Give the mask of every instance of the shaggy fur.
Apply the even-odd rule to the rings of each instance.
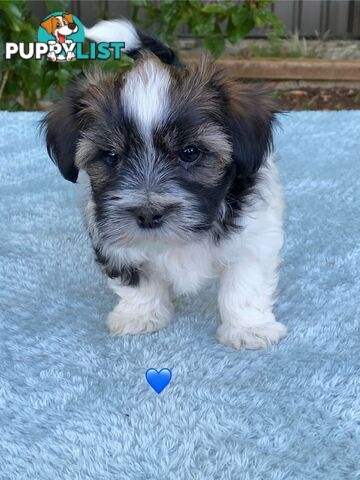
[[[197,293],[209,278],[219,277],[218,303],[222,321],[216,336],[223,345],[252,349],[270,347],[286,335],[286,327],[275,320],[272,310],[278,275],[279,251],[283,242],[282,223],[283,205],[282,192],[272,152],[272,135],[275,107],[270,95],[254,85],[243,85],[234,75],[204,60],[193,66],[181,66],[169,49],[156,40],[136,31],[127,21],[106,21],[87,31],[90,39],[108,41],[110,30],[122,32],[128,53],[138,60],[126,74],[90,74],[79,80],[51,110],[44,122],[49,153],[65,178],[72,181],[80,180],[87,192],[85,215],[97,259],[110,279],[109,284],[122,300],[109,316],[107,323],[111,333],[120,335],[152,332],[167,326],[174,316],[173,298],[183,293]]]
[[[275,309],[278,319],[289,326],[290,336],[270,351],[235,351],[217,344],[212,337],[220,320],[216,302],[216,288],[212,283],[201,294],[176,302],[177,321],[164,330],[150,335],[110,337],[103,324],[109,309],[116,301],[93,259],[93,252],[76,205],[78,187],[63,181],[38,140],[35,129],[42,113],[0,113],[0,431],[0,480],[36,479],[127,480],[210,480],[351,480],[358,477],[360,464],[359,383],[360,360],[359,325],[359,270],[360,258],[358,213],[360,209],[357,180],[360,175],[359,150],[360,112],[293,112],[282,119],[282,129],[274,143],[281,156],[279,164],[287,200],[285,228],[287,234],[279,287],[279,300]],[[173,379],[159,397],[146,383],[145,372],[149,368],[172,368]]]

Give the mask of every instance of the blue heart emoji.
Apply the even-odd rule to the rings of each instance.
[[[164,368],[159,371],[153,368],[149,368],[145,374],[146,379],[149,385],[159,394],[163,391],[168,384],[169,384],[172,377],[172,372],[168,368]]]

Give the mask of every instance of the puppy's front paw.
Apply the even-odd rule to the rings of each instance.
[[[109,330],[112,335],[133,335],[154,332],[166,327],[170,321],[172,316],[170,311],[165,309],[162,311],[140,311],[136,309],[131,310],[126,302],[121,301],[108,316],[106,324]]]
[[[287,328],[276,320],[253,325],[242,326],[241,324],[235,326],[231,324],[225,324],[220,325],[217,331],[216,336],[219,342],[224,345],[232,347],[236,349],[263,349],[268,348],[277,343],[287,335]]]

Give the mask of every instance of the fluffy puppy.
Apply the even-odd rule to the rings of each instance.
[[[129,72],[116,74],[88,74],[78,80],[54,106],[44,120],[49,154],[67,180],[76,182],[81,170],[89,183],[88,196],[84,211],[95,254],[109,280],[109,285],[121,299],[108,318],[107,324],[111,333],[120,335],[153,332],[165,327],[173,319],[173,296],[197,291],[210,278],[219,277],[218,301],[221,320],[216,336],[222,344],[236,348],[258,349],[271,346],[286,335],[286,328],[275,320],[272,309],[278,276],[279,252],[283,242],[282,218],[283,208],[282,191],[272,153],[272,132],[275,110],[271,97],[255,85],[244,85],[229,72],[207,62],[186,66],[180,63],[173,52],[156,39],[140,32],[126,20],[102,22],[86,32],[88,38],[97,41],[125,41],[127,54],[136,60]]]

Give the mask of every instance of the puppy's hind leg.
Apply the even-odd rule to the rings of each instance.
[[[170,295],[169,287],[164,281],[153,274],[150,278],[141,277],[137,286],[125,286],[117,279],[109,279],[109,285],[121,299],[118,304],[109,315],[107,319],[107,326],[110,332],[114,335],[139,334],[157,331],[167,326],[172,319],[174,310]]]

